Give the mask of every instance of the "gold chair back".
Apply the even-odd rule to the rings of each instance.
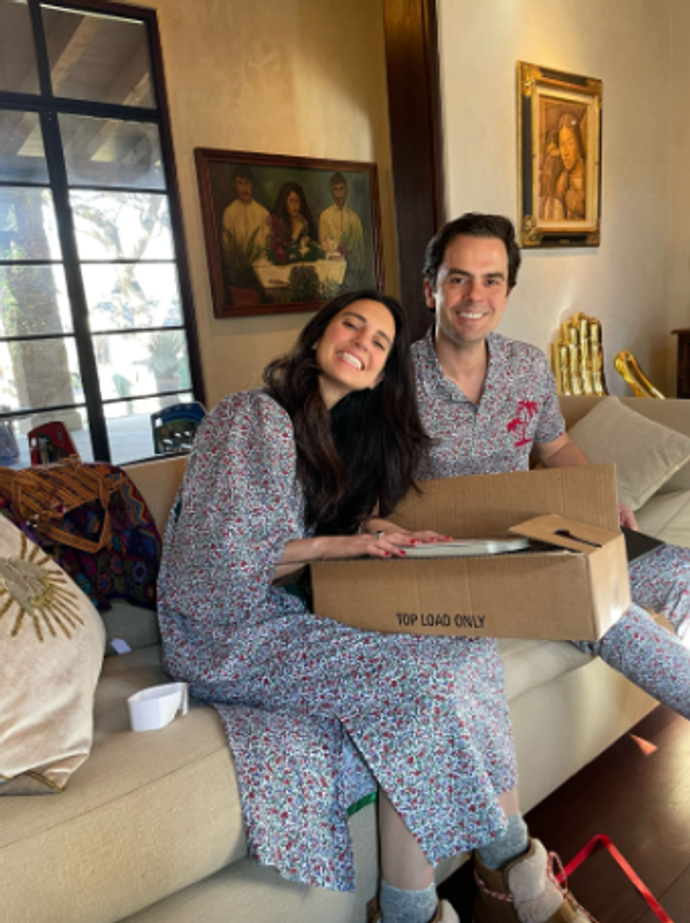
[[[597,319],[581,312],[561,325],[561,336],[552,344],[552,365],[559,395],[590,395],[603,396],[608,394],[604,371],[601,322]]]

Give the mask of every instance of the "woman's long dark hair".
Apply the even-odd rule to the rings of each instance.
[[[291,192],[296,193],[300,200],[300,213],[306,221],[307,225],[307,233],[310,238],[316,240],[318,236],[315,222],[307,201],[303,188],[299,183],[292,181],[288,181],[282,185],[278,193],[274,207],[272,212],[284,221],[291,231],[291,225],[290,214],[287,205],[287,198]]]
[[[346,293],[332,300],[304,328],[291,352],[273,362],[264,370],[263,379],[271,396],[284,407],[292,419],[298,454],[298,473],[306,495],[307,524],[321,534],[355,533],[362,521],[375,512],[381,516],[388,516],[401,498],[414,483],[414,474],[429,442],[418,415],[405,317],[401,305],[394,299],[369,290]],[[386,363],[383,380],[372,389],[352,392],[336,404],[330,414],[321,398],[315,346],[333,318],[352,303],[364,299],[379,302],[389,310],[395,322],[396,335]]]

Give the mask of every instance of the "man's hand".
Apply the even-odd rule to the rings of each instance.
[[[638,530],[638,525],[633,512],[628,506],[622,503],[618,503],[619,517],[619,523],[621,527],[626,527],[636,531]]]

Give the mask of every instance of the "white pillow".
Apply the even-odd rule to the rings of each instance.
[[[567,433],[594,464],[615,463],[620,499],[634,510],[638,509],[683,465],[690,459],[690,438],[676,431],[644,417],[624,405],[615,397],[601,398],[593,410],[575,424]]]
[[[103,662],[105,628],[97,610],[76,584],[57,564],[5,517],[0,515],[0,684],[2,703],[0,710],[0,795],[27,794],[62,791],[73,772],[88,758],[92,744],[94,692]]]

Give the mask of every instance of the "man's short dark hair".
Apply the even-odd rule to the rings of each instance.
[[[246,165],[238,165],[233,169],[232,173],[232,177],[233,181],[237,178],[241,178],[249,180],[253,183],[253,176],[252,171],[250,167]]]
[[[339,172],[333,174],[330,180],[330,187],[341,184],[347,187],[347,183],[343,174]]]
[[[460,217],[449,222],[436,233],[427,246],[422,278],[434,288],[436,284],[438,271],[443,261],[446,250],[454,238],[460,235],[487,238],[501,239],[506,248],[508,260],[508,290],[512,289],[516,284],[521,260],[520,250],[517,244],[514,225],[508,218],[498,215],[475,213],[465,213]]]

